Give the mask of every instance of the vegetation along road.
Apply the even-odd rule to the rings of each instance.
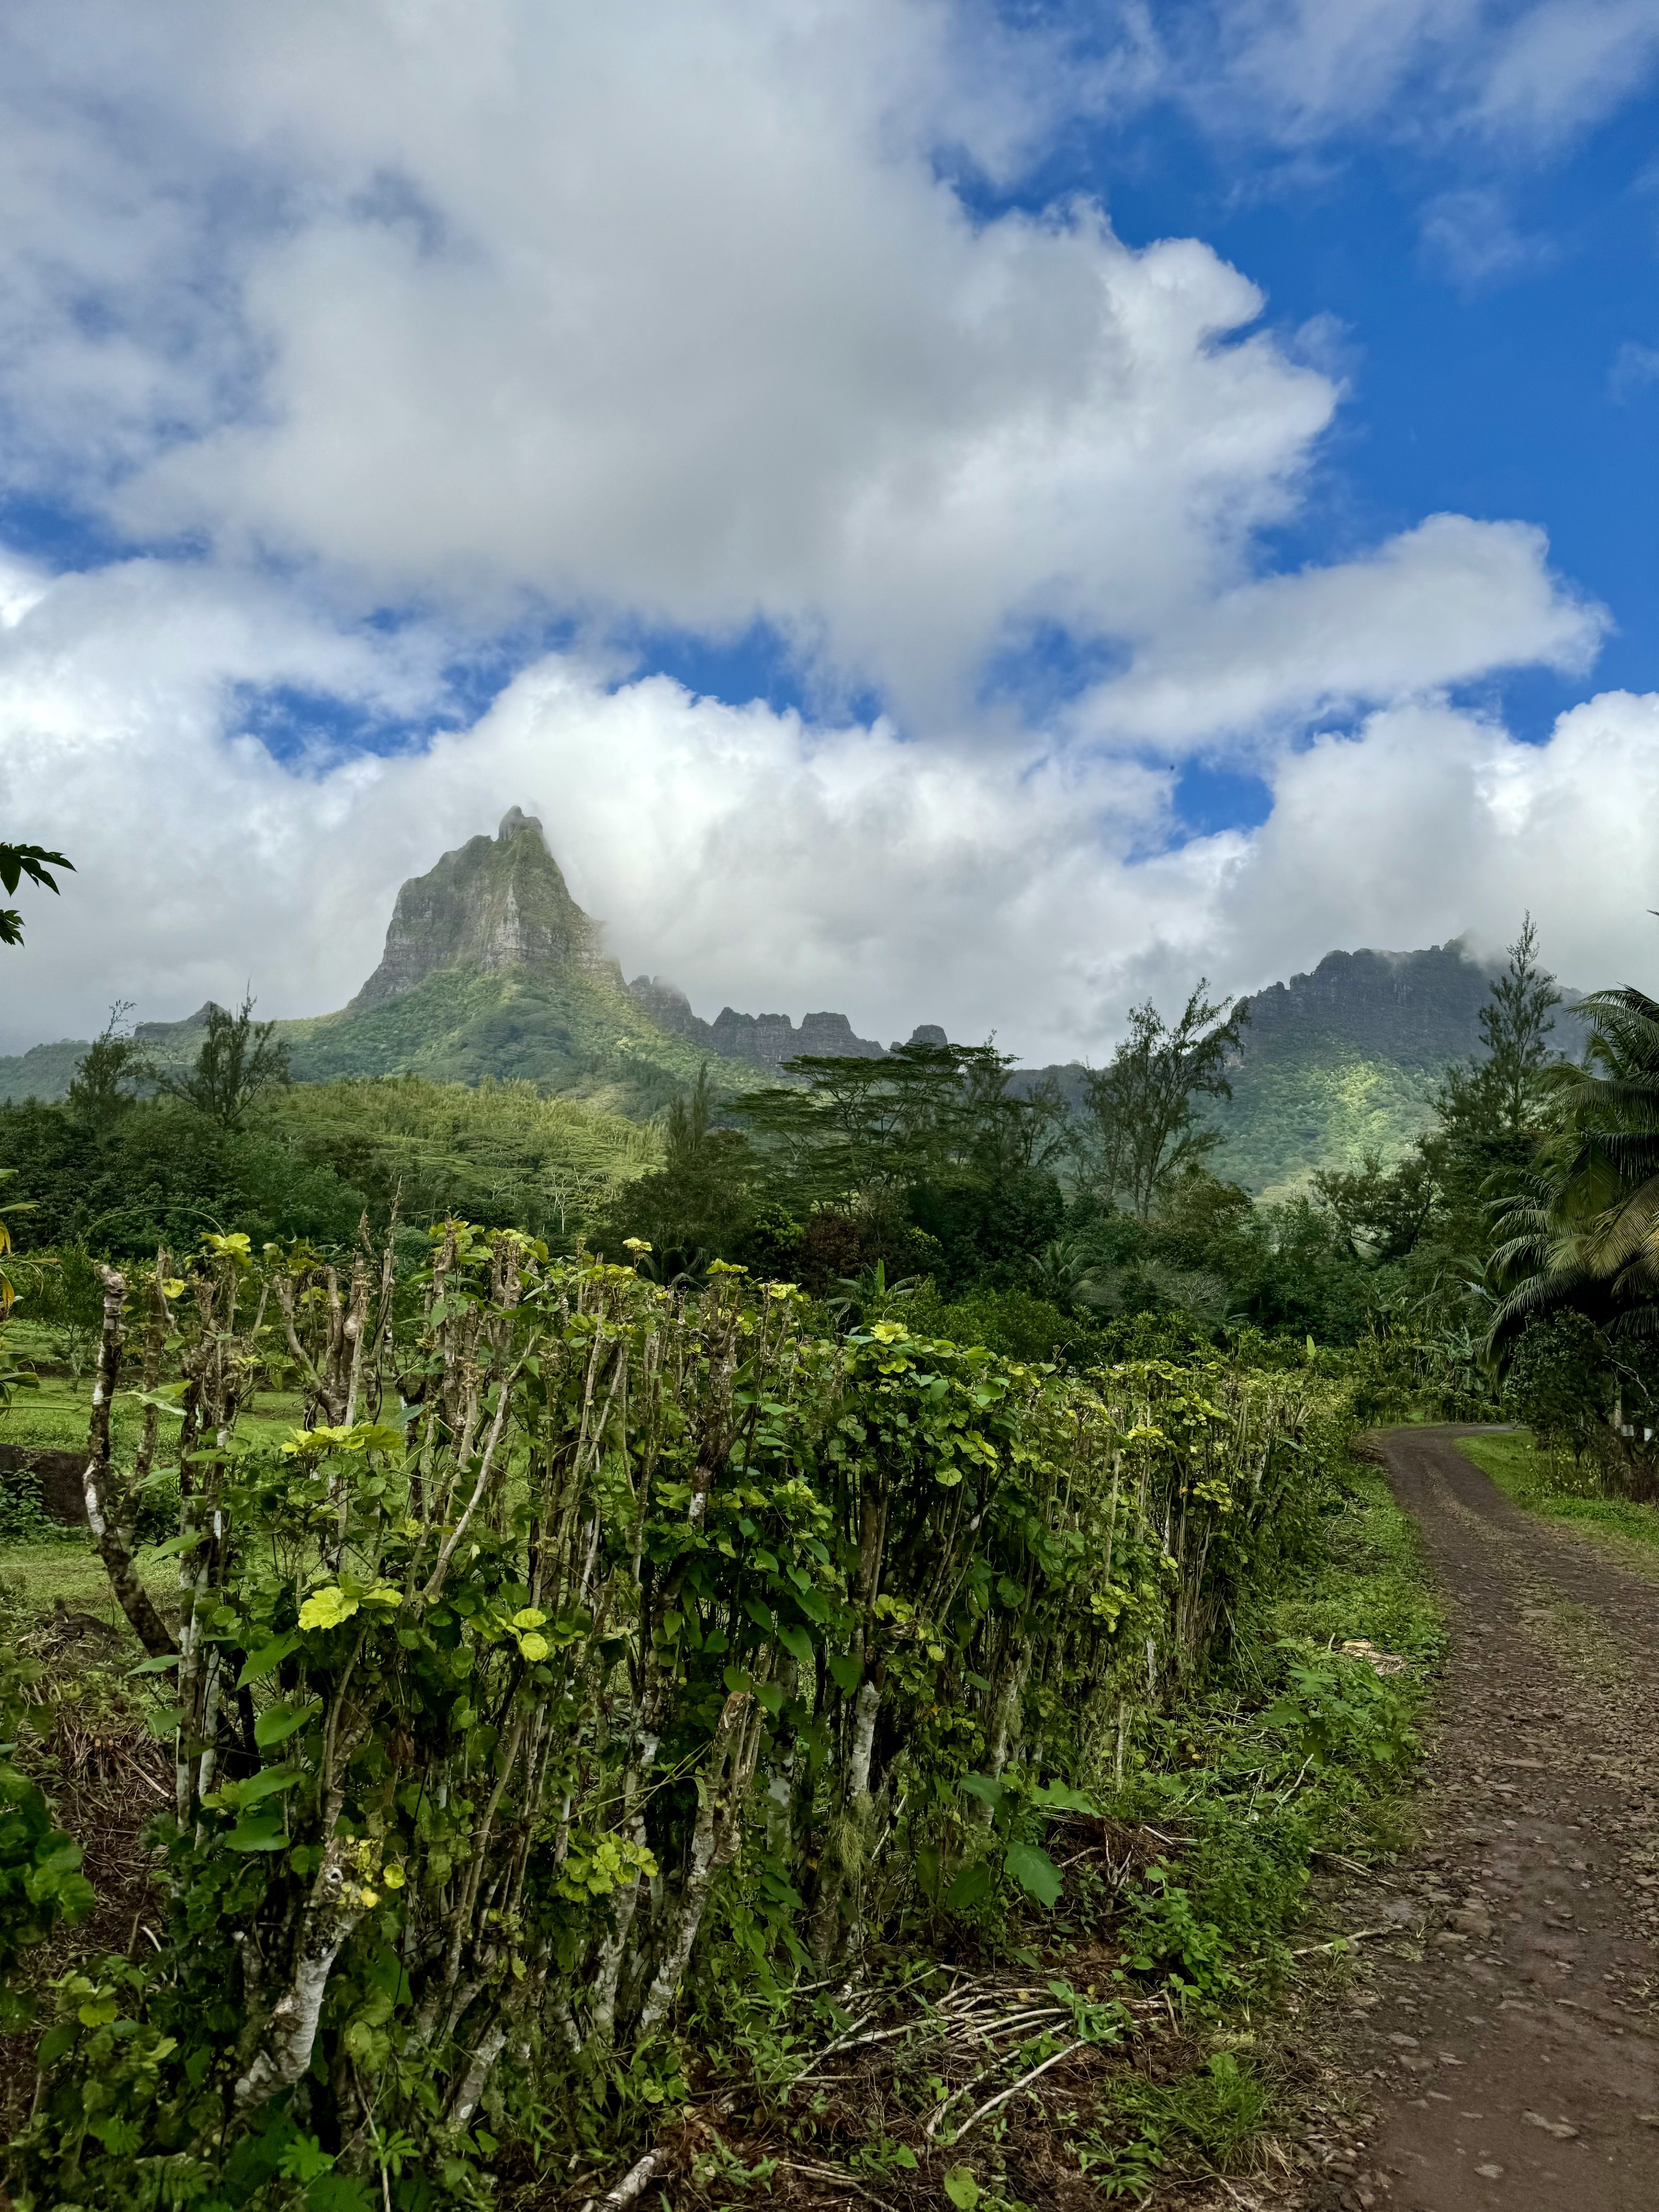
[[[1422,1848],[1367,1917],[1401,1923],[1403,1941],[1382,1947],[1360,2000],[1347,2053],[1380,2097],[1380,2124],[1341,2201],[1422,2212],[1503,2204],[1534,2212],[1650,2212],[1659,2202],[1659,1582],[1581,1534],[1518,1510],[1457,1446],[1467,1429],[1397,1429],[1379,1439],[1395,1495],[1417,1520],[1447,1605],[1450,1633],[1442,1725],[1425,1777]]]

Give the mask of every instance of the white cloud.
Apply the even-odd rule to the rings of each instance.
[[[1449,684],[1512,663],[1546,662],[1570,670],[1587,667],[1606,626],[1602,612],[1577,600],[1549,575],[1543,534],[1522,525],[1482,523],[1451,514],[1433,516],[1362,560],[1250,583],[1214,599],[1170,641],[1153,643],[1125,677],[1097,688],[1078,717],[1083,729],[1177,745],[1259,727],[1276,716],[1311,715]]]
[[[1516,8],[1473,0],[1218,0],[1196,13],[1178,45],[1178,74],[1189,100],[1218,126],[1302,148],[1320,145],[1340,132],[1364,127],[1443,149],[1536,155],[1595,125],[1643,89],[1659,55],[1659,6],[1655,0],[1542,0]]]
[[[1608,377],[1608,394],[1617,401],[1626,401],[1659,381],[1659,348],[1633,341],[1626,341],[1617,349]]]
[[[1540,146],[1593,125],[1644,89],[1659,57],[1659,6],[1655,0],[1544,0],[1522,15],[1498,42],[1476,110],[1486,128]]]
[[[1652,977],[1659,951],[1649,909],[1659,879],[1659,695],[1603,694],[1562,714],[1547,744],[1518,744],[1497,723],[1433,706],[1390,710],[1371,719],[1357,738],[1328,737],[1280,763],[1273,817],[1256,836],[1232,890],[1254,933],[1253,957],[1273,972],[1306,963],[1308,945],[1326,942],[1409,949],[1469,931],[1491,945],[1511,938],[1524,910],[1534,914],[1547,963],[1579,988]]]
[[[118,992],[168,1015],[253,981],[271,1012],[338,1005],[372,968],[396,884],[516,801],[532,805],[628,965],[674,974],[700,1005],[839,1006],[884,1038],[927,1018],[1042,1055],[1100,1048],[1140,989],[1257,983],[1336,943],[1510,927],[1506,853],[1540,851],[1529,807],[1583,812],[1587,854],[1604,800],[1541,783],[1552,762],[1639,756],[1651,708],[1618,702],[1537,750],[1423,699],[1499,666],[1586,662],[1603,619],[1550,574],[1542,537],[1522,524],[1439,515],[1327,567],[1263,574],[1263,527],[1297,517],[1342,393],[1336,370],[1267,331],[1249,278],[1194,240],[1127,248],[1088,204],[981,218],[952,179],[966,163],[1006,179],[1077,104],[1146,100],[1181,78],[1141,16],[1103,63],[1066,75],[1045,45],[942,0],[700,0],[696,7],[297,0],[278,14],[188,1],[149,14],[92,0],[75,15],[23,9],[0,24],[0,408],[11,489],[86,499],[107,524],[185,538],[88,575],[0,574],[0,818],[77,860],[64,898],[33,902],[28,951],[4,963],[9,1042],[88,1028]],[[1432,68],[1468,109],[1498,52],[1472,3],[1233,10],[1232,82],[1279,69],[1285,137]],[[585,646],[526,670],[477,726],[404,755],[276,761],[254,735],[246,694],[286,685],[426,727],[444,708],[446,663],[511,617],[571,617]],[[879,686],[893,722],[720,705],[648,678],[607,690],[606,635],[645,623],[735,633],[763,616],[811,657],[828,700]],[[1251,758],[1279,793],[1264,831],[1170,843],[1170,781],[1134,757],[1153,744]],[[1054,632],[1120,670],[1044,730],[980,685]],[[1295,750],[1298,720],[1371,709],[1362,734]],[[1341,866],[1318,809],[1367,829],[1363,867]],[[410,618],[384,630],[362,617],[390,600]]]
[[[889,725],[812,726],[767,709],[695,700],[661,678],[612,689],[576,659],[552,655],[522,674],[477,725],[410,754],[287,769],[236,729],[236,682],[324,683],[372,702],[402,697],[425,680],[384,641],[341,638],[276,594],[242,598],[141,564],[50,586],[0,637],[0,710],[28,738],[0,763],[0,812],[78,862],[60,900],[32,899],[27,949],[6,955],[5,1043],[88,1031],[118,994],[165,1018],[252,981],[268,1012],[312,1012],[343,1003],[374,964],[396,884],[519,802],[540,813],[579,900],[605,921],[624,966],[675,976],[701,1010],[838,1007],[884,1041],[927,1018],[1039,1058],[1103,1050],[1141,992],[1172,998],[1202,969],[1226,988],[1250,988],[1340,945],[1414,945],[1471,928],[1498,942],[1530,905],[1555,964],[1579,984],[1650,969],[1649,907],[1659,885],[1659,699],[1609,694],[1566,714],[1548,744],[1521,745],[1494,724],[1432,704],[1382,711],[1361,728],[1267,760],[1276,805],[1267,824],[1160,850],[1170,823],[1169,777],[1101,754],[963,752],[901,738]]]
[[[1517,227],[1504,194],[1486,185],[1449,191],[1432,197],[1420,211],[1420,231],[1425,253],[1455,284],[1468,290],[1483,288],[1545,265],[1555,257],[1555,244],[1546,233],[1525,234]]]
[[[1260,530],[1294,511],[1340,388],[1261,330],[1255,286],[1194,240],[1127,249],[1088,204],[979,221],[938,165],[955,152],[1003,172],[1052,130],[1066,99],[1142,96],[1158,67],[1146,37],[1072,84],[1046,45],[994,31],[990,15],[925,0],[710,0],[677,11],[625,0],[601,10],[516,0],[493,8],[297,0],[277,14],[191,0],[146,16],[92,0],[70,41],[43,12],[13,18],[0,148],[14,214],[0,284],[0,396],[25,487],[76,481],[129,531],[205,540],[222,562],[298,562],[344,608],[412,600],[485,626],[538,605],[608,626],[663,623],[717,635],[769,620],[848,696],[873,684],[914,732],[963,727],[985,672],[1046,628],[1175,665],[1202,651],[1211,598],[1249,585]],[[1524,578],[1510,632],[1538,596]],[[1404,680],[1439,681],[1433,654]]]

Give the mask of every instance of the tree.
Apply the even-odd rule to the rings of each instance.
[[[732,1101],[731,1112],[746,1124],[787,1194],[840,1201],[884,1186],[900,1188],[949,1181],[964,1172],[993,1180],[1013,1168],[1038,1166],[1048,1153],[1060,1104],[1052,1089],[1030,1099],[1012,1096],[1006,1085],[1012,1059],[989,1043],[975,1046],[911,1042],[878,1058],[802,1055],[785,1064],[796,1082]]]
[[[1316,1194],[1334,1216],[1357,1259],[1377,1264],[1406,1258],[1416,1249],[1429,1224],[1440,1193],[1431,1151],[1419,1145],[1392,1170],[1383,1170],[1379,1152],[1368,1152],[1358,1171],[1321,1170],[1311,1178]]]
[[[614,1260],[621,1260],[627,1240],[636,1239],[651,1249],[647,1271],[665,1281],[681,1274],[699,1275],[710,1257],[724,1256],[752,1220],[753,1161],[742,1133],[716,1126],[717,1100],[704,1062],[690,1094],[672,1100],[666,1116],[663,1166],[617,1188],[593,1231],[594,1245]]]
[[[1537,1129],[1547,1071],[1561,1058],[1549,1045],[1555,1010],[1563,1001],[1553,975],[1537,963],[1537,933],[1529,912],[1516,940],[1508,947],[1508,966],[1495,983],[1478,1018],[1486,1054],[1449,1069],[1436,1104],[1442,1123],[1455,1140],[1460,1137],[1489,1140],[1528,1136]]]
[[[290,1081],[286,1044],[275,1037],[275,1022],[255,1024],[252,1018],[254,1000],[249,993],[235,1014],[211,1003],[207,1009],[207,1035],[192,1067],[185,1073],[149,1062],[143,1069],[161,1091],[187,1104],[228,1131],[240,1131],[250,1107],[261,1091]]]
[[[1583,1313],[1615,1340],[1622,1334],[1659,1335],[1659,1004],[1632,986],[1594,994],[1581,1005],[1595,1023],[1583,1066],[1559,1061],[1539,1078],[1553,1126],[1536,1140],[1532,1162],[1521,1183],[1496,1209],[1497,1242],[1486,1279],[1497,1300],[1486,1340],[1489,1358],[1503,1365],[1519,1332],[1537,1315],[1569,1310]]]
[[[1583,1067],[1559,1062],[1541,1077],[1551,1121],[1525,1178],[1498,1211],[1498,1240],[1482,1285],[1493,1307],[1482,1351],[1489,1368],[1528,1370],[1522,1351],[1531,1339],[1549,1346],[1557,1336],[1536,1334],[1546,1322],[1570,1316],[1592,1326],[1606,1346],[1612,1372],[1610,1417],[1602,1440],[1606,1475],[1628,1494],[1640,1498],[1659,1493],[1659,1468],[1650,1450],[1653,1419],[1634,1418],[1632,1400],[1651,1412],[1656,1395],[1656,1354],[1659,1354],[1659,1003],[1629,986],[1595,994],[1582,1004],[1595,1023]]]
[[[58,886],[50,870],[54,866],[74,872],[74,864],[60,853],[33,844],[14,844],[0,841],[0,881],[8,895],[15,893],[20,882],[26,879],[58,895]],[[20,945],[24,936],[21,913],[14,908],[0,909],[0,945]]]
[[[1106,1196],[1124,1200],[1141,1219],[1149,1218],[1158,1200],[1182,1173],[1200,1166],[1222,1139],[1220,1131],[1198,1127],[1194,1103],[1202,1097],[1231,1097],[1225,1065],[1239,1047],[1249,1009],[1244,1002],[1207,1000],[1207,979],[1200,978],[1176,1022],[1167,1026],[1151,1000],[1130,1011],[1128,1032],[1106,1069],[1089,1072],[1085,1083],[1090,1174]]]
[[[143,1074],[145,1064],[143,1051],[136,1036],[122,1027],[132,1010],[131,1001],[119,1000],[112,1006],[105,1028],[90,1045],[76,1067],[67,1097],[70,1117],[82,1127],[97,1133],[111,1127],[135,1102],[131,1083]]]

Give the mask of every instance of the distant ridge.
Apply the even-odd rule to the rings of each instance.
[[[1330,951],[1313,969],[1249,995],[1242,1051],[1230,1074],[1233,1099],[1215,1102],[1209,1115],[1224,1139],[1211,1164],[1217,1173],[1259,1195],[1280,1198],[1303,1187],[1318,1169],[1357,1166],[1370,1150],[1396,1159],[1431,1121],[1433,1096],[1448,1064],[1481,1054],[1480,1016],[1499,964],[1476,958],[1462,938],[1408,953],[1363,949]],[[1074,1105],[1082,1099],[1085,1070],[1078,1062],[1018,1073],[1020,1090],[1051,1079]],[[1584,1028],[1569,1010],[1579,994],[1565,990],[1552,1042],[1570,1054],[1582,1050]]]
[[[279,1024],[298,1080],[416,1073],[441,1080],[520,1079],[641,1118],[685,1090],[711,1060],[727,1091],[775,1081],[791,1056],[879,1058],[888,1048],[857,1035],[842,1012],[743,1014],[726,1005],[712,1022],[697,1016],[684,992],[659,974],[625,981],[597,922],[575,902],[536,817],[513,806],[492,836],[474,836],[398,890],[378,967],[339,1012]],[[1495,971],[1460,939],[1415,951],[1333,951],[1312,969],[1254,993],[1230,1103],[1217,1102],[1212,1115],[1225,1140],[1212,1162],[1218,1172],[1263,1196],[1288,1194],[1321,1167],[1355,1164],[1370,1149],[1395,1158],[1430,1121],[1434,1090],[1447,1064],[1480,1053],[1479,1016]],[[0,1100],[65,1097],[86,1041],[63,1040],[0,1061]],[[206,1007],[177,1023],[143,1022],[137,1033],[160,1058],[187,1059],[198,1048]],[[1078,1062],[1014,1072],[1018,1091],[1050,1079],[1073,1104],[1083,1098],[1085,1068]],[[1583,1026],[1563,1007],[1555,1042],[1573,1053],[1582,1048]],[[944,1044],[944,1030],[923,1024],[912,1041]]]
[[[514,805],[492,836],[476,836],[399,888],[379,965],[339,1012],[278,1024],[296,1080],[412,1073],[443,1080],[524,1079],[621,1112],[647,1115],[688,1086],[712,1054],[720,1057],[723,1085],[740,1090],[778,1077],[781,1062],[798,1053],[855,1057],[881,1056],[883,1046],[856,1036],[843,1013],[807,1013],[798,1029],[786,1014],[740,1014],[727,1006],[712,1024],[696,1016],[684,994],[661,978],[640,977],[630,988],[605,947],[603,927],[573,899],[538,820]],[[87,1041],[65,1040],[0,1061],[0,1099],[64,1097]],[[209,1009],[205,1006],[179,1022],[143,1022],[137,1032],[158,1058],[185,1060],[196,1050]]]

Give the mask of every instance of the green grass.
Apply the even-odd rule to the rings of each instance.
[[[1562,1455],[1554,1458],[1539,1449],[1528,1431],[1518,1431],[1460,1438],[1457,1448],[1494,1481],[1516,1504],[1541,1516],[1567,1521],[1632,1564],[1650,1573],[1659,1568],[1659,1507],[1604,1494],[1588,1487],[1595,1477]]]
[[[25,1615],[46,1615],[61,1601],[70,1611],[87,1613],[110,1623],[131,1640],[136,1655],[139,1648],[112,1591],[102,1561],[84,1531],[56,1541],[0,1545],[0,1607]],[[176,1597],[178,1581],[176,1561],[163,1561],[142,1577],[145,1584],[160,1603]]]
[[[87,1443],[92,1382],[89,1370],[77,1382],[66,1376],[43,1376],[38,1389],[16,1391],[9,1412],[0,1418],[0,1444],[29,1446],[52,1449],[79,1449]],[[237,1422],[239,1433],[255,1443],[279,1443],[303,1421],[303,1402],[297,1393],[258,1392]],[[112,1417],[112,1449],[117,1462],[134,1457],[142,1431],[143,1412],[132,1397],[122,1393],[116,1397]],[[158,1462],[166,1461],[168,1441],[177,1435],[177,1424],[164,1419]],[[15,1340],[22,1332],[14,1332],[14,1350],[21,1348]]]
[[[1415,1523],[1396,1503],[1380,1468],[1357,1462],[1344,1475],[1345,1504],[1327,1528],[1327,1555],[1307,1585],[1280,1598],[1270,1611],[1271,1626],[1278,1634],[1324,1644],[1362,1638],[1417,1662],[1433,1660],[1444,1645],[1443,1621],[1431,1589]]]

